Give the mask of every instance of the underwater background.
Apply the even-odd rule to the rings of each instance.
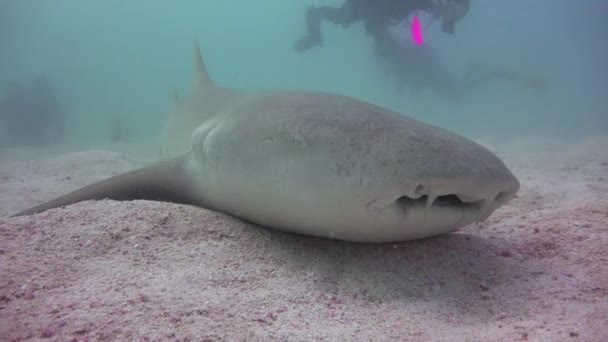
[[[292,48],[305,31],[304,16],[309,5],[341,5],[343,0],[0,0],[0,341],[608,341],[608,0],[471,0],[471,11],[456,25],[455,35],[442,33],[439,23],[421,14],[425,44],[410,45],[406,24],[396,27],[390,33],[402,44],[383,63],[360,22],[349,27],[323,23],[324,45],[300,54]],[[136,197],[172,187],[199,189],[183,172],[144,182],[120,182],[124,174],[159,159],[161,131],[174,109],[174,91],[183,100],[194,88],[193,41],[198,39],[207,70],[217,86],[244,91],[297,89],[334,92],[369,101],[476,140],[497,156],[522,184],[515,198],[499,208],[486,221],[432,238],[376,245],[286,234],[238,219],[220,211]],[[138,199],[128,201],[87,200],[25,216],[10,216],[118,174],[118,184],[137,188],[132,195]],[[474,153],[463,160],[470,160],[464,172],[473,172],[481,177],[465,182],[473,190],[490,176],[481,172],[488,158]],[[413,149],[415,161],[453,161],[458,145],[446,151]],[[255,170],[233,167],[242,183],[256,184]],[[270,167],[287,159],[276,157],[270,149],[254,155]],[[490,76],[475,89],[466,86],[467,75]],[[461,168],[438,167],[459,181]],[[263,197],[251,197],[257,207],[272,206]],[[455,197],[433,198],[438,205],[450,205]],[[226,190],[235,196],[255,193],[247,189]],[[176,111],[190,128],[185,105]],[[361,141],[377,146],[384,143],[367,135]],[[245,161],[257,150],[244,143]],[[286,186],[288,197],[307,196]],[[306,206],[298,205],[292,213],[306,213]],[[195,117],[204,106],[195,101]]]
[[[455,75],[463,74],[469,62],[501,65],[536,79],[537,88],[496,82],[483,87],[456,104],[428,92],[412,93],[396,91],[394,83],[372,55],[371,42],[360,23],[345,28],[327,23],[323,25],[324,45],[300,55],[293,51],[292,44],[304,31],[304,12],[312,3],[340,5],[343,1],[269,0],[178,1],[64,0],[1,0],[0,9],[0,96],[7,84],[44,77],[50,82],[57,97],[68,109],[66,143],[81,148],[97,145],[111,139],[111,128],[117,119],[129,129],[129,139],[155,140],[172,105],[171,93],[174,88],[182,95],[189,90],[192,82],[191,44],[194,39],[200,40],[205,62],[212,78],[220,85],[241,90],[302,89],[337,92],[363,99],[474,138],[487,139],[510,139],[524,136],[541,135],[570,140],[605,133],[608,126],[608,44],[606,39],[608,3],[600,0],[472,1],[471,12],[459,23],[455,35],[442,34],[437,23],[425,31],[425,38],[438,52],[443,63]],[[407,37],[403,26],[395,34]]]

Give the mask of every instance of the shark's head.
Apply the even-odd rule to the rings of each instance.
[[[463,140],[451,146],[442,146],[439,150],[430,146],[442,141],[430,142],[421,150],[418,157],[414,154],[406,154],[402,168],[408,168],[408,172],[398,172],[396,163],[387,168],[384,177],[393,177],[393,183],[387,183],[371,192],[365,203],[367,210],[366,215],[368,222],[384,222],[387,230],[408,238],[422,238],[446,233],[476,222],[482,222],[492,215],[495,210],[506,204],[515,197],[520,187],[520,183],[507,167],[492,153],[475,143]]]
[[[366,209],[353,211],[360,217],[351,221],[359,223],[360,229],[351,231],[356,235],[344,237],[364,240],[393,241],[429,237],[450,232],[476,222],[483,222],[497,209],[503,206],[515,197],[520,187],[518,179],[496,155],[484,147],[466,138],[415,120],[408,122],[404,120],[390,126],[372,128],[369,122],[362,130],[383,132],[374,139],[369,151],[353,159],[351,165],[360,165],[359,177],[364,181],[352,207],[362,207]],[[363,140],[370,133],[362,132]]]

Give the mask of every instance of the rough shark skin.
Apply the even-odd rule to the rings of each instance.
[[[177,107],[164,130],[163,156],[164,161],[90,185],[17,214],[31,214],[85,200],[109,198],[119,200],[147,199],[189,204],[225,213],[259,225],[300,234],[369,243],[392,242],[430,237],[451,232],[473,223],[485,220],[498,208],[514,198],[520,186],[518,181],[499,158],[477,143],[445,130],[352,97],[327,93],[300,91],[273,91],[242,93],[218,87],[211,80],[204,66],[199,47],[194,43],[195,85],[191,94],[182,100],[176,99]]]

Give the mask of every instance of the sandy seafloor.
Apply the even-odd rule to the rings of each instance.
[[[456,233],[421,241],[379,245],[355,244],[298,236],[256,227],[218,213],[194,207],[147,201],[88,201],[27,217],[8,218],[8,215],[81,186],[138,166],[117,149],[74,152],[8,148],[0,151],[0,341],[42,340],[59,341],[258,341],[608,341],[608,137],[590,139],[568,144],[550,139],[530,138],[488,146],[504,160],[523,184],[518,197],[483,224],[468,227]]]

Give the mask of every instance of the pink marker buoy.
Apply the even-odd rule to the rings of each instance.
[[[410,33],[411,31],[412,40],[417,44],[423,44],[423,36],[420,21],[417,15],[415,15],[410,26]]]

